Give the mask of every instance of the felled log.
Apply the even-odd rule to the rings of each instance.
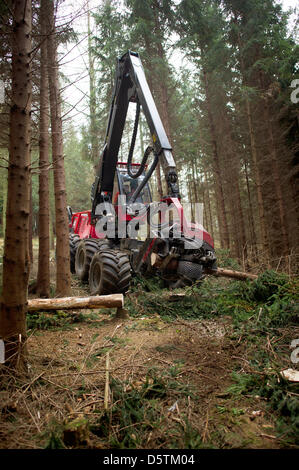
[[[205,269],[205,273],[218,277],[227,277],[240,280],[254,280],[258,278],[258,276],[253,274],[220,268],[218,268],[217,271],[209,269]],[[158,255],[155,253],[151,253],[151,263],[152,267],[157,268],[162,270],[167,264],[169,268],[172,261],[171,256],[166,257],[164,260]],[[175,270],[175,265],[174,268]],[[176,261],[177,264],[177,260]]]
[[[217,277],[227,277],[240,280],[254,280],[258,278],[258,276],[257,275],[244,272],[241,272],[233,270],[229,270],[221,268],[218,268],[217,271],[213,270],[207,270],[206,273]]]
[[[49,310],[83,309],[110,308],[123,308],[124,304],[124,298],[123,294],[113,294],[109,295],[84,297],[67,297],[63,298],[43,299],[32,299],[28,300],[28,311]]]

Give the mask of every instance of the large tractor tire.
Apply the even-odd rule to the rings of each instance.
[[[75,261],[76,251],[81,239],[80,239],[79,235],[72,233],[70,235],[69,233],[69,237],[70,257],[70,267],[71,273],[75,273]]]
[[[129,289],[131,278],[131,267],[127,254],[117,250],[103,250],[97,252],[93,257],[90,267],[89,276],[90,295],[107,295],[117,293],[125,293]]]
[[[93,257],[97,251],[104,249],[109,249],[109,242],[104,240],[90,239],[86,239],[81,241],[78,245],[76,252],[75,263],[75,272],[81,281],[86,282],[88,281],[90,264]]]

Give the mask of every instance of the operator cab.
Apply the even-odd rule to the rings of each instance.
[[[113,196],[112,195],[113,204],[117,204],[119,195],[126,195],[126,202],[128,202],[134,193],[137,188],[142,182],[144,178],[143,174],[136,178],[132,178],[127,172],[127,163],[118,163],[117,166],[114,183]],[[135,203],[140,203],[146,205],[150,204],[152,201],[150,189],[148,182],[136,199]],[[132,164],[132,166],[136,166],[136,170],[138,170],[139,164]]]

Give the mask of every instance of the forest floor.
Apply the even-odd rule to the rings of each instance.
[[[169,298],[169,292],[161,287],[159,280],[135,280],[125,302],[130,318],[120,320],[111,309],[29,314],[27,321],[28,331],[29,375],[7,378],[0,387],[0,448],[140,448],[144,449],[173,448],[298,448],[298,401],[299,393],[298,384],[286,380],[280,375],[280,370],[297,367],[290,359],[292,340],[299,338],[298,317],[295,298],[299,283],[271,272],[258,281],[250,284],[217,279],[206,279],[202,285],[178,291],[186,296]],[[88,295],[88,289],[73,276],[73,295]],[[104,403],[105,383],[109,384],[109,398],[107,410]],[[106,372],[107,356],[109,359],[109,381]]]

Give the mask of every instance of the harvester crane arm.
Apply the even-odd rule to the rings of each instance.
[[[132,275],[158,275],[168,288],[178,288],[201,281],[206,273],[217,269],[217,265],[212,237],[199,222],[191,222],[184,213],[184,209],[180,201],[177,173],[171,147],[147,82],[138,53],[129,51],[117,60],[115,83],[103,150],[99,159],[95,181],[92,190],[92,210],[70,214],[70,243],[71,269],[81,281],[88,281],[91,295],[102,295],[128,292]],[[152,140],[139,163],[132,163],[141,108],[145,116]],[[129,107],[129,103],[136,103],[135,122],[127,161],[119,161],[119,152]],[[151,193],[148,182],[159,161],[167,183],[167,192],[156,205],[151,203]],[[149,165],[146,164],[152,152],[154,157]],[[153,220],[158,213],[158,225]],[[167,217],[168,209],[171,214]]]
[[[146,182],[151,175],[158,161],[161,163],[165,176],[168,187],[169,196],[175,198],[179,197],[178,181],[175,163],[172,153],[172,149],[147,82],[142,64],[139,57],[138,53],[129,51],[117,60],[117,66],[115,84],[106,133],[105,144],[100,159],[95,180],[92,191],[92,218],[94,218],[96,213],[96,206],[105,201],[111,202],[114,178],[117,164],[119,151],[127,114],[128,108],[130,102],[136,102],[138,115],[141,106],[149,127],[153,142],[153,150],[155,158],[150,170],[148,172],[148,179],[145,175]]]

